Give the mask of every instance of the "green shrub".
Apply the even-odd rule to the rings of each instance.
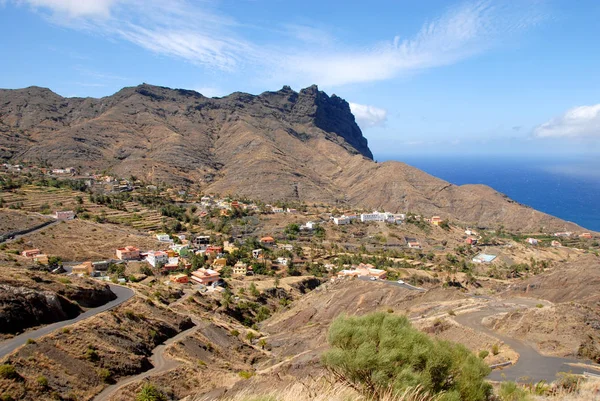
[[[85,353],[85,357],[88,361],[93,362],[95,362],[99,360],[100,358],[97,352],[94,348],[90,347],[89,346]]]
[[[537,306],[535,307],[539,308],[543,308],[545,306],[543,304],[539,303],[535,305]]]
[[[322,360],[326,368],[338,379],[363,393],[367,397],[376,399],[386,392],[398,394],[410,387],[420,386],[424,390],[433,393],[440,393],[440,400],[482,401],[487,399],[491,393],[492,388],[484,379],[490,371],[489,367],[465,347],[461,345],[433,339],[413,327],[406,317],[384,313],[375,313],[357,317],[339,317],[332,324],[329,331],[328,339],[331,349],[324,353]]]
[[[48,379],[44,376],[38,376],[36,380],[36,381],[38,385],[45,388],[48,387]]]
[[[514,382],[503,382],[500,387],[498,394],[502,401],[526,401],[530,400],[529,394],[525,389],[520,387]]]
[[[16,370],[13,365],[7,364],[3,364],[1,365],[0,366],[0,378],[13,380],[18,378],[19,376]]]
[[[499,346],[496,344],[495,343],[492,347],[492,354],[494,355],[498,355],[499,353]]]
[[[489,355],[489,351],[485,350],[481,350],[478,355],[480,359],[484,359]]]
[[[36,341],[34,339],[30,338],[28,340],[27,338],[26,344],[36,344]]]
[[[256,338],[256,333],[255,333],[252,331],[248,331],[246,335],[246,339],[251,342]]]
[[[136,401],[167,401],[167,396],[160,390],[150,383],[146,383],[139,392],[136,397]]]
[[[235,337],[239,336],[240,332],[238,330],[234,329],[232,330],[231,330],[230,334]]]
[[[248,379],[254,376],[254,372],[250,371],[240,371],[239,374],[240,377],[244,379]]]
[[[105,383],[110,383],[114,382],[113,377],[112,379],[112,374],[109,369],[102,368],[98,370],[98,377]]]
[[[11,394],[7,393],[2,393],[4,394],[0,395],[0,401],[15,401]]]

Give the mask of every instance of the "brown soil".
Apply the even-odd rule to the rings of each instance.
[[[46,253],[59,256],[65,261],[103,260],[116,257],[115,252],[116,248],[129,245],[136,246],[144,250],[165,248],[165,245],[160,243],[153,238],[126,227],[109,224],[102,224],[77,219],[69,221],[62,222],[39,231],[22,237],[23,241],[8,244],[10,249],[16,249],[20,251],[26,249],[37,248]]]
[[[159,343],[188,327],[190,322],[164,307],[153,304],[137,297],[112,311],[103,313],[42,338],[31,344],[27,344],[6,358],[3,362],[12,364],[22,379],[16,380],[0,379],[0,392],[10,394],[14,399],[34,401],[54,397],[85,399],[98,392],[105,386],[102,375],[106,373],[111,380],[141,372],[150,368],[148,358],[153,348]],[[48,385],[41,386],[38,379],[41,375],[47,379]]]

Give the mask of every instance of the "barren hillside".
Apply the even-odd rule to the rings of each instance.
[[[501,224],[511,230],[567,229],[576,230],[576,226],[516,203],[490,188],[479,185],[454,186],[401,162],[378,163],[372,160],[372,155],[346,101],[334,95],[329,96],[314,86],[296,92],[287,87],[275,92],[266,92],[256,96],[237,92],[222,98],[208,98],[194,91],[144,85],[126,88],[111,96],[99,99],[87,98],[64,98],[46,89],[33,87],[17,90],[0,90],[0,160],[78,168],[82,172],[108,170],[125,177],[134,175],[150,182],[161,182],[180,187],[192,187],[205,192],[238,194],[267,201],[281,200],[320,201],[329,203],[379,208],[394,212],[415,212],[427,215],[437,214],[471,224],[490,226]]]

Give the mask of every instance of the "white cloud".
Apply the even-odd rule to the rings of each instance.
[[[212,3],[182,0],[14,0],[19,4],[24,2],[47,14],[54,23],[113,37],[119,37],[158,54],[180,58],[199,65],[228,72],[240,72],[278,84],[304,86],[315,83],[327,87],[356,83],[386,80],[401,74],[452,64],[481,52],[502,41],[506,36],[537,23],[541,17],[535,3],[516,2],[503,6],[489,0],[471,2],[452,8],[442,16],[425,24],[413,37],[405,38],[396,37],[364,48],[346,46],[323,29],[283,21],[274,25],[291,41],[277,41],[265,45],[250,40],[252,30],[268,30],[273,28],[252,26],[251,21],[237,21],[216,11]]]
[[[481,52],[494,45],[500,38],[509,35],[538,22],[543,17],[534,9],[521,8],[517,5],[512,9],[496,6],[487,1],[467,3],[450,11],[434,21],[424,24],[420,31],[412,38],[404,39],[397,37],[390,41],[380,43],[368,48],[337,51],[327,51],[320,54],[302,53],[289,57],[284,64],[283,75],[293,72],[294,75],[304,77],[306,83],[315,82],[329,86],[386,80],[401,74],[452,64]]]
[[[80,17],[99,16],[104,18],[109,16],[111,7],[115,5],[118,0],[25,0],[27,3],[36,8],[42,7],[51,9],[58,13],[63,13],[71,17]]]
[[[354,115],[359,126],[364,129],[371,127],[383,125],[387,119],[387,110],[368,105],[364,105],[353,103],[349,103],[351,110]]]
[[[541,138],[600,138],[600,104],[576,107],[569,110],[565,113],[545,123],[540,125],[534,129],[534,136]]]

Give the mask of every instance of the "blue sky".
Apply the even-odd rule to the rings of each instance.
[[[64,96],[105,96],[143,82],[172,87],[194,89],[208,96],[220,96],[236,91],[258,93],[288,85],[297,90],[314,83],[330,94],[334,93],[348,100],[377,159],[400,158],[407,154],[572,155],[596,156],[600,151],[600,23],[600,1],[517,0],[511,1],[381,1],[197,0],[0,0],[0,88],[17,88],[35,85],[47,87]]]

